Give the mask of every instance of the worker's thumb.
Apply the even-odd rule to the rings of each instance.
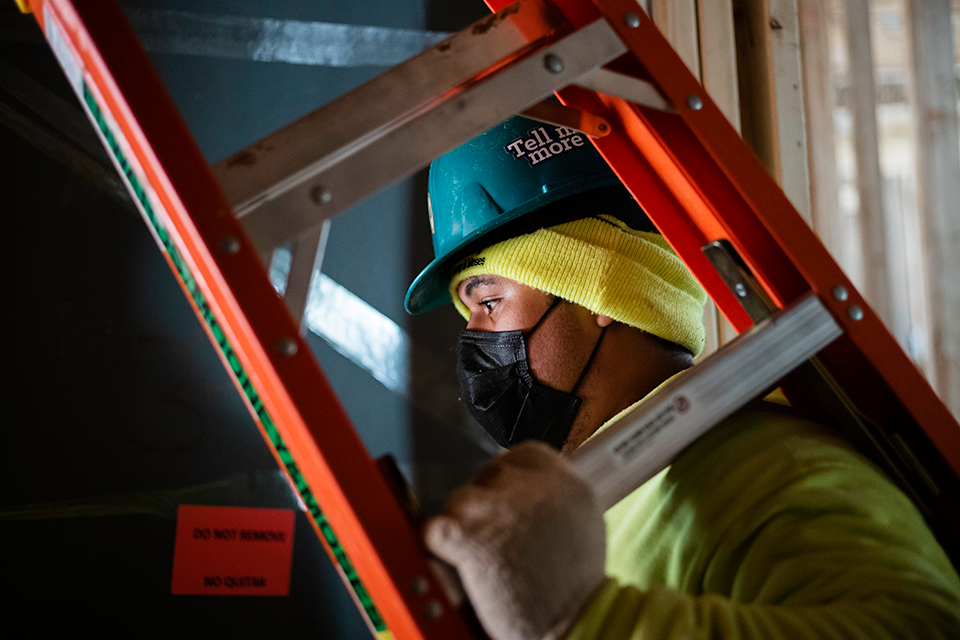
[[[466,593],[487,633],[495,640],[555,640],[567,630],[585,601],[604,578],[605,534],[603,514],[589,485],[572,472],[560,454],[536,443],[522,444],[494,460],[474,483],[458,489],[448,499],[445,513],[428,521],[424,531],[425,544],[431,552],[457,570]]]
[[[425,526],[424,533],[424,540],[428,549],[438,558],[451,565],[457,566],[468,552],[469,546],[466,542],[462,528],[453,518],[441,515],[430,519]]]

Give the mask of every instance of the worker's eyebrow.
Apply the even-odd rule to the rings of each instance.
[[[469,298],[476,287],[481,286],[487,286],[495,284],[496,280],[487,276],[474,276],[467,279],[463,294],[465,297]]]

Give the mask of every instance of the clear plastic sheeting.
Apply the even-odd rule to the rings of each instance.
[[[419,30],[292,20],[215,15],[178,11],[125,8],[125,13],[145,50],[160,53],[194,55],[209,57],[335,67],[392,66],[413,56],[446,38],[450,34]]]
[[[408,395],[409,385],[410,342],[404,330],[389,318],[322,272],[315,270],[312,276],[304,316],[306,327],[329,343],[336,351],[368,372],[388,389],[402,396]],[[289,247],[280,247],[274,252],[269,271],[270,282],[280,295],[284,295],[289,276],[291,257]]]
[[[176,519],[179,504],[194,504],[235,506],[257,508],[285,508],[305,510],[303,503],[294,492],[283,472],[278,469],[271,471],[259,471],[235,474],[202,484],[165,490],[83,498],[49,503],[23,505],[0,512],[0,521],[29,520],[144,515]]]
[[[387,388],[402,395],[407,395],[409,376],[409,340],[406,334],[397,324],[323,273],[315,270],[311,283],[304,317],[307,328],[322,337],[337,351],[367,371]]]

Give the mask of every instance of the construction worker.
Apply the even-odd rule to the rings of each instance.
[[[434,161],[429,176],[430,217],[436,257],[409,287],[405,306],[414,314],[451,301],[468,323],[458,343],[457,362],[463,400],[480,425],[507,450],[449,498],[445,513],[428,522],[424,535],[431,552],[455,567],[483,626],[494,640],[557,638],[960,638],[960,579],[912,503],[880,471],[825,428],[791,416],[786,410],[750,408],[724,421],[680,454],[669,467],[603,514],[590,487],[573,472],[562,453],[573,450],[675,374],[691,366],[705,344],[702,317],[706,294],[581,133],[516,117]]]

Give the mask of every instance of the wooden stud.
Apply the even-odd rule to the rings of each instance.
[[[773,70],[768,32],[769,15],[766,0],[734,0],[734,24],[736,37],[738,80],[741,116],[741,135],[772,177],[779,182],[781,177],[779,158],[779,142],[776,133],[778,122],[775,106]]]
[[[700,2],[697,6],[701,78],[701,82],[723,113],[739,133],[740,130],[740,105],[737,76],[736,41],[734,27],[732,0],[715,0],[710,2]],[[705,323],[708,334],[707,345],[719,347],[736,337],[737,332],[710,300],[705,308]]]
[[[838,236],[838,203],[836,174],[837,169],[833,114],[835,96],[832,88],[830,68],[830,47],[828,27],[828,0],[799,0],[798,7],[804,91],[804,101],[810,188],[810,222],[815,232],[830,252],[836,256],[836,243]]]
[[[770,51],[773,70],[774,96],[777,119],[776,133],[778,140],[780,174],[780,184],[791,202],[807,223],[811,223],[807,147],[800,50],[800,38],[797,0],[768,0],[768,32],[770,39]]]
[[[890,326],[893,316],[890,300],[886,220],[883,205],[883,182],[880,168],[876,108],[874,71],[869,0],[844,0],[846,19],[846,34],[849,63],[848,72],[849,104],[853,125],[853,143],[856,166],[856,181],[859,200],[859,212],[862,270],[861,292],[886,325]]]
[[[908,0],[906,21],[913,79],[910,89],[914,115],[918,204],[925,269],[927,296],[927,328],[930,359],[928,374],[931,384],[956,417],[960,415],[960,286],[957,279],[960,274],[960,219],[956,208],[960,198],[960,140],[955,93],[953,25],[949,0]]]
[[[671,44],[686,65],[697,78],[701,77],[699,64],[700,56],[697,33],[697,17],[696,0],[651,0],[650,5],[651,11],[650,15],[659,29]]]
[[[740,105],[737,78],[736,44],[734,30],[732,0],[716,0],[709,2],[698,3],[699,48],[700,54],[701,82],[719,108],[739,133],[740,129]]]

